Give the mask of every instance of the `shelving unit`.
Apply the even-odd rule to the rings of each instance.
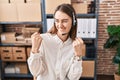
[[[90,37],[86,38],[81,38],[85,41],[86,47],[86,56],[83,57],[83,61],[94,61],[94,76],[92,77],[81,77],[81,79],[79,80],[97,80],[96,71],[96,66],[97,56],[96,58],[97,54],[97,27],[96,30],[96,37],[94,38],[88,38]],[[4,24],[2,25],[7,24],[42,24],[42,31],[45,32],[47,31],[47,19],[51,19],[53,18],[53,14],[47,14],[45,9],[46,9],[45,1],[48,1],[46,0],[40,0],[41,9],[42,21],[30,22],[26,21],[20,22],[13,22],[15,21],[9,22],[7,22],[3,21],[5,22],[0,22],[0,24]],[[3,65],[0,65],[0,68],[2,68],[2,72],[1,73],[3,73],[1,76],[2,80],[5,80],[5,78],[12,79],[12,78],[19,79],[17,78],[26,79],[31,79],[33,78],[31,74],[29,73],[25,75],[26,74],[4,74],[3,72],[4,72],[3,68],[4,70],[4,66]],[[97,11],[99,7],[98,8],[97,2],[98,4],[99,0],[94,0],[95,4],[94,9],[96,10],[95,13],[81,14],[77,14],[77,18],[85,18],[83,19],[90,18],[96,18],[97,22],[96,20],[96,28],[98,25],[97,26],[98,18],[98,14],[97,12],[99,11]],[[17,46],[22,47],[20,46],[28,47],[28,46],[30,47],[31,45],[23,45],[7,44],[1,44],[0,42],[0,46]],[[4,62],[0,60],[0,62],[1,64],[4,63]],[[87,43],[87,41],[90,41],[90,43]]]
[[[11,78],[17,78],[15,79],[20,78],[22,79],[23,77],[24,79],[28,78],[26,79],[31,78],[29,79],[33,78],[31,74],[30,73],[28,74],[6,74],[4,75],[5,77],[10,79]]]
[[[27,74],[25,73],[26,74],[22,73],[3,73],[2,77],[3,75],[2,80],[12,79],[10,80],[17,80],[15,79],[20,80],[18,79],[23,80],[21,79],[33,80],[33,77],[29,71],[28,72]],[[21,63],[28,63],[26,62],[12,62],[12,65],[13,64],[18,63],[18,64]],[[7,63],[9,63],[7,64],[11,63],[11,62],[6,61],[2,63]],[[5,67],[4,64],[3,65],[2,67]],[[1,71],[4,72],[4,70]]]
[[[41,31],[46,32],[46,30],[45,25],[46,27],[45,23],[46,25],[45,18],[46,20],[45,15],[46,17],[45,12],[44,7],[45,9],[45,7],[43,3],[44,3],[44,0],[39,0],[38,1],[40,1],[39,6],[40,4],[41,12],[40,14],[43,16],[41,16],[41,20],[39,21],[40,20],[28,21],[13,21],[15,20],[5,21],[6,20],[2,21],[1,20],[0,18],[0,25],[3,25],[3,31],[5,30],[5,26],[4,25],[9,25],[13,24],[17,25],[15,24],[19,25],[24,24],[24,25],[28,24],[33,25],[39,25],[39,24],[43,26],[41,27],[45,27],[41,29],[43,30]],[[5,71],[4,72],[5,66],[4,64],[11,63],[11,61],[4,61],[0,60],[0,73],[2,73],[1,76],[1,80],[8,80],[6,79],[13,80],[17,80],[15,79],[19,80],[23,80],[21,79],[28,80],[33,80],[33,77],[29,71],[28,70],[28,74],[24,74],[14,73],[16,74],[10,73],[4,73]],[[32,45],[24,44],[18,44],[8,43],[4,44],[0,43],[0,47],[25,47],[26,48],[31,46]],[[13,5],[14,3],[11,2],[14,1],[15,1],[15,0],[0,0],[0,1],[4,3],[5,2],[9,2],[9,6]],[[28,0],[21,0],[20,1],[20,2],[24,2],[22,1],[28,2],[26,1]],[[32,10],[33,12],[33,16],[34,14],[34,10]],[[27,62],[23,62],[21,63],[26,63],[27,65]],[[25,8],[27,6],[25,3]],[[17,63],[15,62],[13,61],[12,63]],[[28,1],[29,3],[29,1],[33,1],[31,0],[29,0]],[[17,2],[18,1],[20,0],[17,0],[16,0]],[[32,17],[30,16],[29,16],[30,18]],[[38,16],[37,20],[39,18]],[[31,2],[30,5],[31,7]],[[34,0],[36,1],[37,1],[37,0]],[[16,62],[18,63],[20,62]]]

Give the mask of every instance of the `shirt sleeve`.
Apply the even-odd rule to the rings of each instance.
[[[79,61],[74,59],[73,57],[72,64],[71,65],[68,73],[67,76],[69,79],[70,80],[79,80],[81,76],[82,72],[82,60]]]
[[[42,43],[40,49],[39,53],[34,53],[34,54],[31,52],[30,56],[27,61],[28,65],[30,71],[33,76],[37,76],[44,73],[46,69],[46,67],[44,55]]]

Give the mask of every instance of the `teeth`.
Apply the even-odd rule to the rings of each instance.
[[[68,33],[64,33],[61,35],[66,35]]]

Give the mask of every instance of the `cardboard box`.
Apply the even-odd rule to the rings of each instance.
[[[20,22],[32,22],[41,21],[41,8],[40,3],[22,3],[24,4],[21,3],[19,4],[17,4],[18,20]]]
[[[5,3],[7,4],[1,3],[0,6],[0,22],[17,22],[18,18],[17,11],[15,5],[11,3]]]
[[[95,64],[95,61],[83,61],[83,65],[82,63],[83,68],[83,72],[81,76],[82,77],[94,77],[94,72],[95,66],[94,68]]]
[[[18,53],[20,54],[13,54],[13,57],[14,61],[26,61],[26,55],[22,54]]]
[[[6,53],[2,53],[1,56],[1,60],[4,61],[13,61],[13,56],[10,52],[10,54]]]
[[[27,57],[31,56],[30,55],[31,49],[31,47],[27,47]]]
[[[24,3],[26,1],[24,0],[10,0],[10,2],[15,4],[15,5],[20,3]]]
[[[12,47],[0,47],[1,51],[0,50],[1,55],[1,59],[4,61],[13,61],[13,60]]]
[[[1,33],[1,43],[15,43],[16,39],[15,37],[16,33],[14,32],[4,32],[6,33]]]
[[[3,4],[8,3],[10,2],[7,0],[0,0],[0,4],[5,3]]]
[[[88,13],[87,9],[88,11],[87,7],[88,9],[88,4],[84,3],[72,3],[72,5],[75,10],[77,14],[87,14]]]
[[[32,22],[41,21],[41,11],[40,0],[27,0],[29,1],[25,0],[27,1],[23,0],[10,0],[10,4],[9,1],[5,0],[6,1],[2,0],[0,4],[0,22]],[[7,4],[4,4],[5,3]]]
[[[57,6],[63,3],[67,3],[71,4],[71,0],[46,0],[46,5],[45,3],[46,7],[46,13],[49,14],[53,14]]]
[[[0,47],[1,52],[0,50],[0,52],[3,53],[9,53],[7,54],[12,53],[12,47]]]
[[[23,30],[22,31],[23,37],[27,38],[31,38],[31,35],[36,32],[38,32],[40,28],[29,27],[25,27],[21,29]]]
[[[86,46],[87,45],[83,44],[82,51],[82,56],[86,56]]]
[[[25,47],[13,47],[13,57],[14,61],[26,61],[26,56]]]
[[[16,40],[15,44],[25,44],[26,42],[24,37],[22,36],[24,35],[18,35],[17,37],[16,35]]]
[[[16,73],[24,74],[28,74],[28,68],[26,63],[17,63],[16,65],[15,63]]]
[[[32,45],[32,43],[31,38],[25,38],[25,40],[26,44],[31,45]]]

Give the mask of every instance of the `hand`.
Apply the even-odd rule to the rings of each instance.
[[[73,42],[74,52],[75,50],[75,56],[82,56],[82,48],[83,44],[84,44],[82,39],[80,38],[76,38]]]
[[[41,38],[40,33],[36,32],[31,35],[32,47],[31,51],[34,53],[38,53],[39,52],[39,48],[41,44],[42,40],[42,36]]]

